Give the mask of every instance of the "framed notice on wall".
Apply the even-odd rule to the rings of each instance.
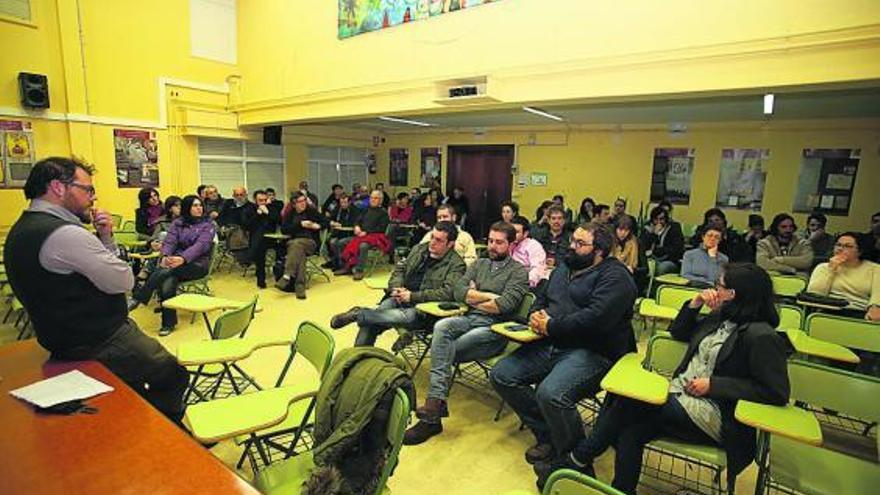
[[[33,131],[30,122],[4,120],[0,120],[0,187],[21,187],[25,184],[35,160]]]
[[[757,211],[761,209],[766,179],[766,163],[769,159],[770,153],[769,149],[722,149],[716,200],[716,206],[724,208],[743,209]]]
[[[421,148],[420,187],[425,187],[430,188],[434,187],[441,188],[441,148]]]
[[[800,171],[793,210],[800,213],[819,212],[831,215],[848,215],[860,159],[860,149],[803,149]]]
[[[654,152],[651,185],[651,201],[657,202],[665,200],[675,204],[688,204],[690,199],[691,183],[694,165],[695,148],[656,148]]]
[[[406,186],[408,182],[408,149],[404,148],[393,148],[389,150],[389,181],[391,186]]]
[[[113,131],[115,158],[118,187],[123,188],[159,187],[158,149],[155,132],[149,131],[114,129]]]

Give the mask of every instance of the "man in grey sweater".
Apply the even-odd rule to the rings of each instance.
[[[470,266],[464,276],[453,287],[453,297],[456,302],[466,304],[468,308],[467,314],[441,319],[434,326],[431,348],[430,384],[425,403],[416,410],[420,421],[406,432],[403,444],[410,445],[419,444],[442,432],[441,418],[448,416],[447,402],[454,364],[491,358],[503,352],[507,344],[506,338],[489,330],[492,324],[512,319],[528,290],[528,274],[524,266],[510,258],[510,248],[516,237],[515,229],[509,223],[497,222],[491,226],[488,238],[488,259],[480,258]]]

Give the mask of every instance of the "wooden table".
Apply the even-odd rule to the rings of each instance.
[[[258,494],[256,490],[230,470],[182,430],[169,421],[102,365],[96,362],[47,362],[48,354],[33,339],[0,346],[0,434],[3,440],[0,444],[0,480],[3,494],[94,494],[151,493],[155,494],[228,493]],[[38,415],[30,405],[9,395],[8,391],[76,368],[113,387],[115,391],[87,400],[88,404],[99,409],[95,415],[78,414],[70,416]]]

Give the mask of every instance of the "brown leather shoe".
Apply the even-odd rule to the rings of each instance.
[[[433,422],[439,422],[441,417],[448,417],[449,415],[446,401],[432,398],[427,398],[423,406],[417,408],[416,412],[416,416],[421,419]]]
[[[528,449],[525,454],[526,461],[530,464],[534,464],[540,462],[548,462],[554,459],[555,453],[553,446],[551,444],[541,443],[537,443]]]
[[[354,306],[347,311],[339,314],[335,315],[331,318],[330,325],[332,329],[339,329],[347,325],[356,321],[358,315],[362,308],[358,306]]]
[[[441,422],[431,423],[424,421],[419,421],[416,425],[406,430],[403,440],[403,445],[417,445],[423,443],[432,437],[442,433],[443,430]]]

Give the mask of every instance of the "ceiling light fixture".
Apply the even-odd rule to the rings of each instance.
[[[429,123],[424,122],[393,117],[385,116],[379,116],[378,119],[385,121],[405,124],[426,127],[434,125]]]
[[[773,93],[769,93],[764,95],[763,104],[764,102],[763,109],[763,113],[766,115],[772,115],[774,111],[774,105],[775,97]]]
[[[533,107],[523,106],[522,109],[527,112],[560,122],[564,120],[562,117],[555,115],[539,109]]]

